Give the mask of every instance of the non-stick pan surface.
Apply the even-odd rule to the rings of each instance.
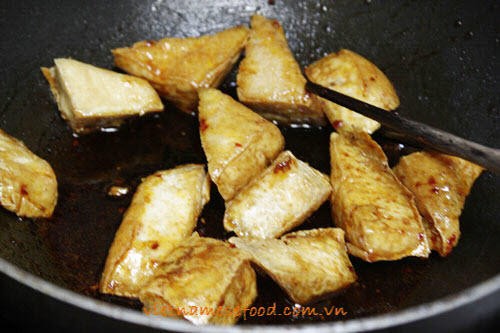
[[[167,102],[163,114],[131,120],[117,132],[75,136],[61,117],[39,68],[52,65],[55,57],[71,57],[100,67],[113,68],[110,50],[142,40],[174,36],[199,36],[240,24],[248,25],[251,14],[258,13],[279,19],[286,31],[291,48],[301,65],[306,65],[328,53],[347,48],[363,55],[379,66],[393,82],[401,99],[400,114],[493,147],[500,147],[500,57],[499,4],[495,1],[251,1],[162,1],[3,1],[0,5],[0,128],[24,141],[31,150],[52,164],[59,183],[59,201],[52,219],[34,221],[19,218],[0,208],[0,257],[3,271],[23,283],[70,303],[125,321],[136,321],[140,303],[99,294],[97,286],[108,250],[133,193],[141,178],[155,171],[186,163],[206,163],[200,143],[197,119],[181,112]],[[332,328],[357,330],[399,324],[428,316],[437,304],[447,304],[443,309],[453,310],[456,306],[475,301],[476,306],[489,306],[482,312],[498,314],[499,302],[477,302],[479,296],[498,295],[500,264],[500,177],[485,171],[475,184],[461,216],[461,239],[451,255],[445,259],[434,253],[426,260],[410,258],[394,262],[367,263],[352,257],[359,280],[351,287],[314,306],[319,310],[333,305],[344,309],[346,316],[280,316],[249,317],[238,324],[243,328],[253,324],[286,325],[311,324]],[[298,158],[329,174],[328,138],[332,128],[282,129],[288,147]],[[224,239],[231,235],[221,227],[224,204],[216,189],[212,186],[212,198],[202,214],[206,223],[200,223],[197,229],[202,235]],[[293,304],[271,279],[260,276],[258,280],[259,295],[254,306],[276,305],[277,311]],[[328,202],[299,228],[304,229],[332,226]],[[4,309],[27,306],[31,297],[15,298],[10,282],[1,283]],[[394,163],[400,155],[412,151],[375,135]],[[107,196],[108,187],[115,184],[125,184],[131,188],[130,195],[116,200]],[[234,70],[220,88],[235,96],[235,74]],[[363,326],[363,320],[375,319],[385,313],[385,325]],[[169,326],[171,321],[145,323],[179,330],[189,326]],[[5,310],[1,318],[7,322],[15,312]],[[58,314],[52,311],[52,321],[58,321]],[[75,296],[67,290],[89,298]],[[41,312],[48,309],[33,307]]]

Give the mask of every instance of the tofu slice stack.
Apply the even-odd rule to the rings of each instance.
[[[42,68],[43,73],[50,85],[53,95],[57,102],[63,118],[67,120],[73,131],[77,133],[86,133],[104,127],[119,127],[125,118],[138,115],[142,116],[147,113],[163,111],[163,105],[157,93],[149,83],[142,79],[100,68],[72,59],[54,58],[55,67],[49,68]]]
[[[358,54],[349,50],[343,49],[336,53],[332,53],[322,58],[306,68],[306,75],[312,81],[323,86],[350,96],[389,111],[395,109],[399,106],[399,99],[392,84],[383,72],[375,65],[365,58]],[[358,131],[363,131],[371,134],[380,127],[379,123],[373,120],[327,100],[321,98],[321,104],[324,112],[333,126],[339,131],[356,127]]]
[[[457,244],[460,236],[459,219],[465,200],[471,189],[474,182],[481,173],[483,168],[460,158],[437,153],[423,152],[416,152],[401,158],[394,171],[399,178],[415,195],[418,208],[424,218],[426,230],[431,248],[439,252],[442,257],[447,256]]]
[[[323,125],[327,123],[319,103],[319,98],[306,92],[305,87],[306,80],[303,76],[301,70],[290,49],[283,30],[278,21],[266,18],[260,15],[253,15],[251,19],[251,29],[250,38],[245,48],[245,58],[240,62],[237,78],[237,92],[239,100],[266,118],[285,125],[296,124],[302,124]]]
[[[331,192],[331,186],[327,176],[297,158],[289,151],[283,151],[273,163],[243,189],[231,200],[226,203],[226,209],[224,217],[224,226],[226,230],[233,231],[239,236],[245,236],[261,238],[276,238],[300,224],[316,210],[327,199]]]
[[[202,165],[189,164],[163,171],[159,171],[143,180],[135,193],[131,204],[126,212],[109,251],[99,288],[102,293],[131,297],[138,297],[138,293],[144,283],[150,279],[158,266],[167,255],[187,237],[191,235],[196,225],[198,217],[204,206],[209,201],[210,189],[209,178]]]
[[[279,129],[273,124],[228,96],[215,89],[201,89],[199,93],[200,100],[199,107],[200,132],[201,142],[208,161],[208,168],[212,181],[216,184],[221,195],[226,201],[231,199],[254,177],[261,173],[275,158],[284,149],[284,139]]]
[[[241,26],[237,26],[217,33],[213,35],[207,35],[196,38],[165,38],[158,41],[143,41],[136,43],[131,47],[119,48],[112,50],[116,66],[131,74],[144,78],[150,82],[161,95],[187,113],[195,113],[198,103],[198,89],[204,87],[217,87],[235,64],[248,39],[249,28]]]
[[[21,141],[10,136],[2,130],[0,130],[0,203],[6,209],[13,212],[22,217],[36,218],[40,217],[45,218],[52,216],[54,210],[57,203],[58,194],[57,181],[55,174],[49,163],[36,155],[27,148]]]
[[[245,251],[253,257],[253,261],[269,275],[290,297],[297,304],[307,304],[353,283],[357,278],[346,251],[344,240],[344,231],[338,228],[324,228],[320,229],[306,230],[287,234],[279,239],[266,239],[239,237],[230,237],[229,242],[236,245],[236,247]]]
[[[211,324],[230,325],[235,323],[240,317],[226,313],[243,313],[236,310],[246,308],[253,302],[257,295],[256,278],[255,273],[250,264],[249,256],[238,249],[232,247],[229,243],[210,238],[202,238],[195,234],[181,244],[159,265],[153,278],[144,286],[139,297],[147,309],[156,306],[159,311],[164,307],[176,309],[171,311],[167,310],[161,314],[183,317],[196,324]],[[185,312],[178,315],[176,310],[184,308]]]
[[[428,257],[430,251],[422,220],[415,203],[414,195],[401,183],[388,166],[387,158],[380,147],[368,134],[363,132],[346,133],[342,134],[332,133],[330,145],[331,163],[331,180],[333,191],[331,198],[332,215],[337,226],[345,230],[348,250],[351,254],[370,262],[381,260],[395,260],[408,256]]]

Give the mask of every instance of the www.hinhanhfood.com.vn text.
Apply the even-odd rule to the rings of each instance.
[[[246,307],[251,304],[247,302],[244,307],[238,307],[220,306],[217,308],[196,306],[178,307],[180,308],[163,306],[155,304],[147,310],[144,306],[143,310],[146,315],[169,316],[201,316],[205,315],[220,316],[243,316],[246,321],[247,316],[293,316],[305,315],[324,316],[344,316],[347,314],[342,307],[337,307],[333,306],[329,307],[324,307],[322,311],[316,311],[316,307],[303,307],[299,306],[291,307],[286,307],[281,311],[276,312],[276,303],[273,303],[273,306],[265,307]]]

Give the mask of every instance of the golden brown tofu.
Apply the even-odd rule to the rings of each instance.
[[[261,175],[253,180],[230,201],[226,202],[226,209],[224,217],[224,226],[226,230],[233,231],[239,236],[244,236],[262,238],[274,238],[299,225],[326,201],[331,192],[330,182],[327,176],[297,158],[289,151],[284,151],[276,159]]]
[[[158,267],[155,275],[141,291],[140,299],[148,310],[155,306],[164,316],[182,317],[196,324],[209,324],[230,325],[235,323],[243,312],[237,309],[248,308],[257,296],[256,279],[255,273],[250,265],[249,256],[225,242],[216,239],[199,237],[195,234],[177,247]]]
[[[372,63],[364,57],[346,49],[342,49],[340,52],[327,55],[306,68],[306,74],[310,80],[323,86],[389,111],[399,107],[399,99],[392,84],[386,76]],[[357,130],[372,133],[380,127],[379,123],[341,106],[325,99],[321,99],[323,110],[331,123],[337,130],[350,129],[354,126]]]
[[[215,89],[202,89],[199,93],[200,100],[199,107],[200,131],[201,142],[208,161],[208,169],[212,180],[218,187],[220,194],[226,201],[231,199],[253,178],[261,173],[275,158],[284,149],[284,139],[280,131],[276,126],[228,96]]]
[[[67,120],[73,131],[77,133],[86,133],[101,128],[119,126],[125,118],[138,115],[143,115],[150,112],[163,111],[163,105],[157,93],[146,80],[100,68],[71,59],[60,59],[54,59],[55,66],[51,68],[42,68],[43,73],[50,85],[52,93],[58,104],[62,117]]]
[[[348,249],[351,254],[370,262],[381,260],[395,260],[408,256],[428,257],[430,251],[422,220],[416,206],[414,196],[397,178],[389,167],[386,156],[380,147],[368,134],[363,132],[353,133],[343,134],[332,133],[330,146],[331,162],[331,180],[333,191],[331,198],[332,215],[337,226],[345,230]]]
[[[51,216],[57,203],[58,193],[56,176],[50,164],[33,153],[20,141],[10,136],[2,130],[0,130],[0,203],[6,209],[15,213],[19,216],[33,218],[41,217],[46,218]]]
[[[198,217],[204,206],[209,200],[210,191],[209,178],[202,165],[189,164],[164,171],[159,171],[143,180],[137,189],[130,206],[126,212],[109,251],[104,270],[100,283],[100,292],[105,293],[136,298],[141,287],[154,273],[156,268],[163,259],[168,254],[187,237],[191,235],[196,225]]]
[[[120,48],[112,50],[116,66],[131,74],[147,79],[157,90],[162,96],[176,104],[179,108],[185,112],[194,114],[198,104],[198,89],[204,87],[217,87],[229,72],[238,59],[248,39],[249,28],[241,26],[237,26],[217,33],[213,35],[207,35],[196,38],[165,38],[158,41],[141,41],[128,48]]]
[[[437,153],[417,152],[401,158],[394,171],[399,178],[416,196],[417,207],[427,222],[425,224],[431,248],[439,252],[442,257],[447,256],[457,244],[460,236],[459,219],[466,197],[469,193],[474,182],[481,173],[483,168],[460,158]]]
[[[323,228],[296,232],[284,235],[281,239],[266,239],[239,237],[232,237],[228,241],[252,256],[252,260],[270,276],[290,297],[295,303],[305,304],[318,299],[347,286],[354,282],[357,278],[347,253],[344,241],[344,231],[339,228]]]
[[[251,30],[249,42],[245,48],[245,58],[240,62],[237,78],[237,92],[239,100],[253,109],[269,120],[273,120],[285,125],[296,124],[302,124],[325,125],[326,121],[317,96],[305,92],[305,80],[298,64],[288,46],[284,31],[279,22],[259,15],[253,15],[251,21]]]

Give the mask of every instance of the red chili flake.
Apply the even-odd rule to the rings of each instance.
[[[343,126],[343,122],[339,120],[335,120],[333,123],[333,127],[336,128],[341,128]]]
[[[205,119],[200,119],[200,131],[202,131],[202,132],[209,128],[208,124],[207,124]]]
[[[77,147],[79,145],[79,141],[76,139],[74,139],[73,144],[72,143],[73,147]]]
[[[406,273],[412,273],[412,269],[409,267],[408,267],[405,269]]]
[[[119,207],[118,210],[119,213],[123,213],[125,211],[125,207]]]
[[[418,187],[422,185],[420,182],[416,182],[415,186]]]
[[[28,196],[29,194],[26,188],[26,185],[22,184],[24,185],[21,185],[20,191],[22,196]]]
[[[243,146],[239,143],[235,143],[235,146],[240,147],[241,147]]]
[[[219,307],[223,305],[224,305],[225,301],[226,300],[222,299],[221,300],[218,304]]]
[[[293,239],[298,237],[294,235],[290,235],[286,237],[288,238],[286,239]]]
[[[428,181],[428,184],[431,185],[436,185],[436,181],[434,177],[432,176],[431,176]]]
[[[233,248],[237,247],[235,245],[235,244],[230,243],[230,247]]]
[[[353,266],[348,266],[348,270],[352,272],[354,272],[354,270]]]
[[[155,46],[156,44],[156,42],[152,40],[147,40],[145,44],[145,45],[149,47],[151,46]]]
[[[419,233],[418,235],[419,241],[422,241],[424,238],[424,234],[423,233]]]
[[[275,19],[272,23],[273,27],[275,27],[277,30],[280,26],[280,25],[278,21],[276,20]]]
[[[279,172],[284,172],[288,170],[290,170],[291,166],[290,167],[291,159],[288,157],[285,161],[281,162],[280,163],[276,165],[273,171],[275,174]]]
[[[433,187],[431,191],[432,193],[439,194],[439,188],[435,187]]]
[[[370,77],[370,81],[374,81],[372,82],[376,81],[375,77]]]
[[[110,290],[114,290],[116,286],[116,285],[115,281],[111,281],[108,285],[108,287]]]
[[[456,238],[455,234],[451,234],[453,235],[447,240],[447,243],[451,245],[455,242]]]
[[[157,249],[159,245],[158,242],[154,242],[151,247],[153,250]]]

